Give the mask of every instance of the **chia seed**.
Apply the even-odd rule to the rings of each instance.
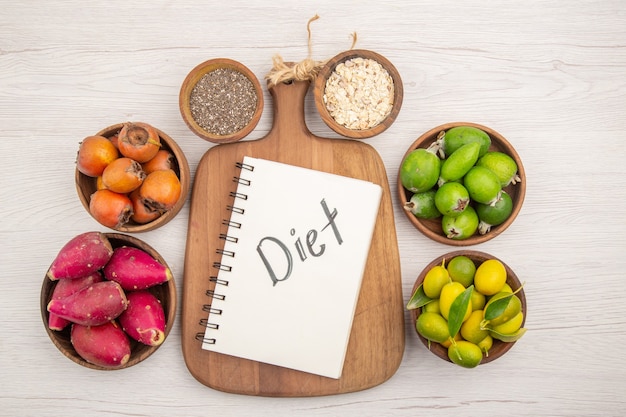
[[[201,77],[190,93],[190,108],[192,117],[200,127],[215,135],[226,135],[234,133],[244,128],[252,119],[255,112],[258,98],[253,83],[243,74],[236,70],[228,68],[217,68]]]

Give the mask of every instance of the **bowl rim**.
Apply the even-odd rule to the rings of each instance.
[[[260,119],[264,109],[264,99],[263,90],[260,81],[250,69],[241,62],[228,58],[214,58],[205,61],[195,66],[187,75],[183,81],[179,94],[179,109],[184,122],[191,131],[199,137],[207,141],[218,144],[234,142],[238,141],[250,134],[256,127]],[[240,72],[249,79],[255,90],[257,97],[257,105],[251,119],[246,126],[239,130],[225,135],[219,135],[208,131],[203,128],[196,122],[191,113],[190,104],[190,98],[192,90],[201,78],[206,74],[220,68],[227,68]]]
[[[40,292],[40,310],[44,327],[51,341],[64,356],[76,363],[85,367],[97,370],[112,371],[125,369],[135,365],[146,359],[165,343],[175,323],[177,307],[177,292],[174,275],[167,283],[160,284],[160,288],[169,293],[169,298],[167,304],[164,308],[166,323],[163,342],[157,346],[142,345],[129,337],[131,348],[139,346],[142,351],[138,353],[131,350],[131,357],[127,363],[119,367],[104,367],[88,362],[77,354],[68,340],[64,344],[60,339],[60,334],[69,330],[60,331],[51,330],[48,326],[48,315],[47,306],[56,283],[45,275]],[[139,248],[147,252],[163,265],[169,268],[169,266],[163,257],[151,246],[144,241],[130,235],[119,233],[102,232],[109,240],[114,248],[127,245]],[[158,290],[155,286],[152,291]]]
[[[419,136],[407,149],[401,160],[402,161],[415,149],[429,146],[421,146],[430,138],[435,138],[441,132],[457,126],[471,126],[485,131],[492,138],[492,148],[494,140],[498,142],[503,151],[514,159],[518,167],[518,174],[521,179],[520,183],[504,188],[516,187],[516,193],[511,214],[502,224],[492,227],[490,231],[484,235],[476,234],[464,240],[456,240],[448,238],[442,233],[436,233],[425,225],[425,221],[418,218],[408,211],[403,209],[402,210],[411,224],[427,237],[437,242],[451,246],[470,246],[486,242],[496,237],[505,231],[514,222],[522,208],[526,192],[526,173],[521,159],[517,151],[505,137],[490,127],[474,122],[457,121],[445,123],[430,129]],[[401,208],[407,200],[406,196],[409,191],[404,188],[401,181],[401,164],[398,169],[397,182],[397,194]]]
[[[421,284],[428,270],[437,265],[441,265],[442,261],[446,259],[446,266],[448,261],[456,256],[463,255],[468,257],[476,263],[478,261],[481,263],[489,259],[495,259],[501,262],[504,266],[507,273],[507,283],[515,290],[520,288],[516,294],[520,300],[522,305],[522,310],[524,314],[522,324],[523,327],[527,318],[527,301],[523,286],[517,275],[509,265],[500,258],[487,252],[463,249],[449,252],[434,259],[427,264],[418,275],[412,287],[411,296]],[[412,326],[419,339],[426,348],[436,356],[448,362],[452,363],[447,354],[447,349],[440,344],[434,342],[430,343],[430,349],[428,340],[418,333],[415,327],[415,322],[421,313],[421,308],[409,310]],[[497,351],[486,356],[484,355],[479,365],[487,364],[501,357],[509,351],[516,342],[504,342],[494,339],[490,353],[496,347]]]
[[[181,193],[178,200],[174,206],[156,219],[150,222],[143,224],[134,223],[132,221],[118,228],[109,228],[112,230],[128,233],[138,233],[150,231],[160,227],[166,224],[170,221],[179,213],[186,202],[191,186],[191,175],[188,161],[183,151],[174,139],[161,130],[153,126],[159,135],[162,148],[170,150],[176,159],[178,175],[181,186]],[[83,189],[84,182],[92,181],[95,189],[96,178],[88,176],[82,173],[76,167],[75,172],[75,186],[82,205],[92,218],[93,218],[89,209],[89,204],[91,197],[87,190]],[[119,132],[125,123],[124,122],[111,125],[98,131],[95,135],[109,138]]]
[[[315,79],[314,86],[314,99],[317,110],[325,124],[334,131],[339,134],[346,137],[356,139],[366,139],[378,135],[390,127],[396,119],[401,109],[402,105],[404,92],[402,79],[398,70],[387,58],[380,54],[370,50],[362,49],[352,49],[342,52],[336,55],[325,63],[319,71]],[[323,99],[326,83],[326,81],[333,72],[337,65],[348,60],[359,57],[376,61],[385,68],[393,80],[394,86],[394,102],[390,113],[378,124],[368,129],[350,129],[336,122],[328,110]]]

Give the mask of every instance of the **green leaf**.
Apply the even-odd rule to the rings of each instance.
[[[458,295],[452,303],[450,309],[448,316],[448,326],[449,332],[451,337],[454,338],[460,329],[462,325],[469,304],[471,299],[471,295],[474,287],[475,286],[471,285],[462,293]]]
[[[426,296],[423,290],[423,286],[421,284],[415,291],[409,301],[407,305],[407,310],[411,310],[419,308],[427,304],[433,300]]]
[[[509,303],[514,293],[511,293],[490,303],[485,310],[484,319],[487,320],[492,320],[498,317],[503,314]]]
[[[511,334],[502,334],[497,332],[493,330],[490,330],[490,333],[493,338],[504,342],[513,342],[518,340],[525,334],[526,330],[526,328],[520,328],[515,332]]]

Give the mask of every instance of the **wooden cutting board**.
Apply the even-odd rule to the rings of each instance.
[[[282,397],[318,396],[358,391],[378,385],[391,377],[400,365],[405,346],[404,317],[400,264],[390,190],[384,165],[374,148],[360,141],[323,138],[313,135],[306,126],[304,115],[304,99],[311,83],[298,81],[269,87],[274,106],[273,126],[267,136],[258,140],[217,145],[208,150],[198,165],[192,191],[184,270],[182,304],[182,345],[184,358],[189,371],[200,382],[219,391],[251,395]],[[226,207],[233,202],[229,194],[236,186],[232,179],[240,172],[235,165],[245,155],[267,159],[375,182],[383,187],[383,194],[352,328],[342,376],[338,380],[203,350],[200,341],[204,330],[201,321],[209,316],[202,307],[210,301],[205,292],[215,286],[208,278],[214,271],[211,266],[221,258],[215,251],[223,247],[223,242],[218,236],[227,230],[221,220],[230,218]]]

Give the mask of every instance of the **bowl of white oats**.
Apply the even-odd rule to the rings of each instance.
[[[403,85],[399,73],[390,61],[381,55],[372,51],[360,49],[353,49],[341,53],[326,62],[317,75],[314,86],[315,103],[322,120],[335,132],[348,138],[363,139],[380,134],[394,122],[401,108],[403,97]]]

